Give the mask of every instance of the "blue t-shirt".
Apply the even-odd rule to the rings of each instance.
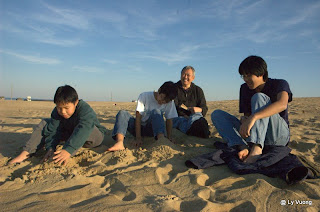
[[[261,92],[262,93],[266,94],[270,99],[272,103],[276,101],[277,101],[277,96],[279,92],[285,91],[288,93],[289,97],[288,103],[292,101],[292,93],[290,89],[289,85],[287,81],[282,79],[273,79],[269,78],[265,84],[265,85]],[[240,91],[239,112],[242,113],[250,113],[251,115],[251,100],[252,96],[256,93],[255,90],[250,90],[246,83],[245,83],[241,85]],[[287,109],[279,113],[280,116],[285,120],[289,127],[288,112],[288,106]]]

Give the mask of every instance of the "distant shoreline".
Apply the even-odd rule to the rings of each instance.
[[[89,102],[102,102],[119,103],[125,103],[134,102],[132,101],[108,101],[92,100],[87,100],[83,99],[84,101]],[[27,98],[9,98],[5,97],[4,99],[0,99],[0,101],[8,100],[17,101],[27,101]],[[231,100],[207,100],[207,102],[214,102],[231,101],[238,101],[238,99],[233,99]],[[53,102],[53,99],[31,99],[31,101],[44,101]],[[311,98],[320,98],[320,97],[293,97],[293,101],[294,99]]]
[[[14,98],[10,99],[12,98],[6,98],[5,96],[4,100],[10,100],[19,101],[19,100],[23,101],[27,101],[27,99],[25,98]],[[31,101],[54,101],[51,99],[52,100],[48,99],[31,99]]]

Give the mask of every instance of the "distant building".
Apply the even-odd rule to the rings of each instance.
[[[31,96],[27,96],[26,101],[31,101]]]

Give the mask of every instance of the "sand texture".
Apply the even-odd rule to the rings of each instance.
[[[209,139],[202,139],[185,135],[177,130],[172,131],[177,145],[166,139],[162,139],[156,142],[151,138],[144,138],[143,147],[136,149],[130,146],[131,134],[126,137],[126,149],[118,152],[105,152],[113,143],[111,135],[117,112],[121,109],[129,110],[134,115],[135,103],[88,102],[96,112],[101,123],[106,127],[108,131],[102,145],[93,149],[87,149],[83,148],[72,158],[67,166],[58,166],[51,161],[44,163],[39,163],[45,152],[41,151],[29,159],[19,164],[13,165],[7,165],[8,161],[20,153],[23,146],[30,136],[35,126],[44,118],[49,118],[52,110],[55,105],[51,102],[30,102],[3,100],[0,104],[0,211],[140,211],[278,211],[320,211],[320,179],[308,179],[294,185],[288,185],[281,178],[271,178],[260,174],[238,175],[234,173],[225,165],[218,166],[202,170],[189,169],[185,165],[185,161],[194,157],[214,150],[213,142],[222,140],[213,126],[209,115],[216,109],[221,109],[238,116],[238,101],[224,101],[208,102],[209,111],[206,117],[210,126],[211,135]],[[289,105],[289,117],[291,125],[291,142],[289,146],[293,149],[294,154],[303,156],[320,169],[320,98],[296,98]],[[295,201],[312,201],[312,204],[299,204]],[[287,206],[280,205],[280,200],[286,200]],[[294,201],[293,205],[288,205],[288,201]]]

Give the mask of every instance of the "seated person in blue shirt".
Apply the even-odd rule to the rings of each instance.
[[[101,125],[98,120],[96,114],[90,106],[84,101],[78,99],[78,95],[75,89],[68,85],[57,88],[54,98],[54,102],[56,105],[51,114],[51,118],[42,120],[33,132],[30,139],[26,143],[20,155],[10,161],[9,164],[20,163],[28,158],[39,149],[45,147],[47,151],[46,155],[44,157],[43,161],[47,161],[52,156],[55,163],[62,164],[62,163],[66,164],[71,156],[75,155],[77,151],[83,146],[89,148],[99,146],[102,142],[107,129]],[[56,152],[56,147],[61,141],[66,141],[62,149]]]
[[[125,137],[127,131],[131,133],[136,139],[132,142],[134,147],[139,147],[142,143],[142,136],[154,137],[155,139],[159,139],[163,138],[166,133],[167,138],[173,142],[172,137],[172,130],[173,124],[172,119],[178,116],[175,105],[173,100],[177,95],[177,86],[173,82],[169,81],[164,83],[157,91],[144,92],[140,94],[137,103],[136,111],[135,113],[136,117],[135,118],[128,112],[124,110],[120,110],[117,115],[112,135],[113,139],[117,142],[107,151],[116,151],[125,149],[124,145],[124,141]],[[165,117],[167,122],[164,122],[163,114]],[[163,124],[166,123],[166,126]]]
[[[273,145],[284,146],[288,144],[290,137],[288,114],[288,102],[292,102],[292,93],[286,80],[268,78],[267,64],[261,57],[255,56],[249,56],[239,65],[239,73],[245,82],[240,89],[240,99],[239,104],[240,108],[239,112],[244,114],[240,120],[233,116],[221,110],[215,110],[211,115],[212,121],[222,138],[227,142],[228,146],[235,146],[239,148],[238,156],[240,160],[249,163],[254,163],[261,156],[264,145]]]

